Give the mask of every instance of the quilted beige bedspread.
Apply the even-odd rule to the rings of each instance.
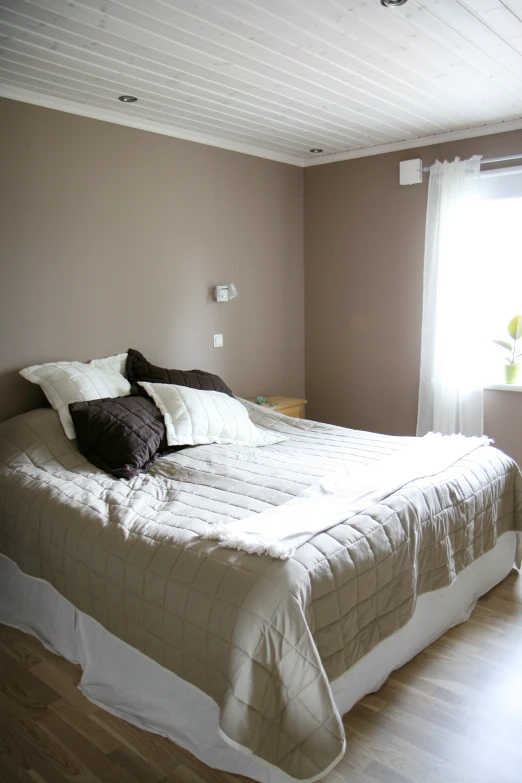
[[[54,410],[34,410],[0,425],[0,551],[14,560],[26,574],[46,579],[78,608],[97,619],[104,627],[210,695],[219,706],[222,731],[227,737],[299,780],[318,776],[344,752],[344,732],[328,685],[382,640],[407,623],[419,594],[449,585],[458,572],[495,545],[502,532],[522,528],[522,479],[514,462],[492,447],[481,447],[438,476],[415,481],[366,512],[313,538],[286,561],[221,548],[199,536],[209,523],[242,518],[288,500],[329,472],[379,460],[405,447],[401,439],[343,429],[309,421],[292,419],[249,406],[251,418],[259,425],[287,434],[287,441],[268,447],[205,446],[188,448],[157,462],[149,474],[125,482],[114,479],[91,466],[64,435]]]

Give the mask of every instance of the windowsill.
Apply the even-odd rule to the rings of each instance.
[[[494,390],[507,391],[522,392],[522,385],[508,384],[496,383],[498,384],[489,384],[484,387],[487,390]]]

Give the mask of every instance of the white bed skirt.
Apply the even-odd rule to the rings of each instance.
[[[69,660],[80,664],[84,672],[78,687],[89,700],[133,724],[168,737],[211,767],[246,776],[265,783],[289,783],[294,780],[271,765],[238,751],[220,732],[218,707],[207,695],[108,632],[96,621],[79,611],[47,582],[24,575],[10,558],[0,555],[0,622],[33,634],[48,648]],[[477,599],[507,576],[515,562],[516,534],[509,532],[500,537],[496,547],[462,571],[449,587],[420,596],[413,617],[405,627],[381,643],[347,672],[332,683],[332,691],[340,713],[344,714],[364,695],[378,689],[392,671],[404,664],[451,627],[468,619]]]

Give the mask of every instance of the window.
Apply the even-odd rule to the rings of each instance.
[[[522,313],[522,167],[516,167],[481,173],[481,187],[483,198],[480,207],[480,221],[479,228],[480,242],[477,269],[486,287],[484,322],[484,333],[488,341],[485,372],[485,383],[504,383],[505,351],[491,342],[495,338],[510,341],[506,330],[507,324],[514,315]],[[522,351],[522,341],[519,345]]]

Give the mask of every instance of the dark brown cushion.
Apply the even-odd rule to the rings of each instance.
[[[174,369],[167,369],[156,366],[147,361],[141,353],[129,348],[126,367],[127,378],[133,386],[133,393],[142,393],[141,387],[137,386],[138,382],[173,384],[197,389],[222,392],[232,397],[234,396],[231,390],[219,376],[200,370],[185,371]]]
[[[118,397],[71,403],[69,409],[75,429],[79,450],[95,466],[119,478],[129,479],[149,469],[161,453],[166,449],[165,426],[162,414],[150,398],[141,396]]]

